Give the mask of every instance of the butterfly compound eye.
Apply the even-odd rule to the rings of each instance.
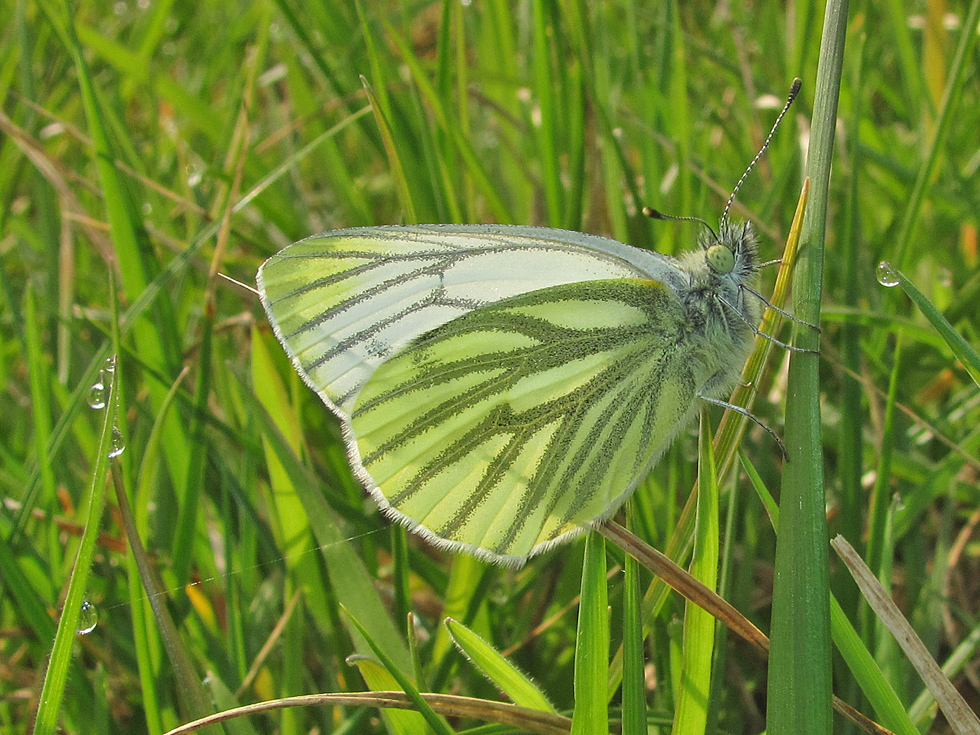
[[[709,247],[705,254],[706,261],[711,269],[717,273],[724,275],[732,272],[735,262],[734,253],[722,244],[714,244]]]

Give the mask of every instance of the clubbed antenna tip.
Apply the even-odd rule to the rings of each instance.
[[[704,220],[697,217],[667,215],[649,206],[644,206],[641,211],[645,216],[653,219],[665,221],[669,220],[680,221],[688,221],[700,223],[711,233],[714,240],[716,241],[719,239],[717,235],[708,223]]]

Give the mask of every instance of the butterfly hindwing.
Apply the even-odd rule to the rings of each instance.
[[[347,431],[354,466],[379,503],[398,518],[438,543],[507,563],[516,563],[581,530],[586,523],[610,516],[641,479],[694,408],[696,388],[708,377],[697,374],[690,343],[683,339],[683,308],[672,291],[650,279],[625,278],[558,285],[509,298],[463,315],[421,336],[374,369],[357,397]]]

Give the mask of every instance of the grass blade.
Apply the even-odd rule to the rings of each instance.
[[[961,336],[944,316],[914,284],[900,271],[886,261],[882,261],[878,268],[880,281],[886,286],[899,285],[905,293],[919,308],[940,335],[975,383],[980,387],[980,354]]]
[[[831,543],[847,566],[864,596],[881,620],[892,633],[933,695],[946,716],[950,726],[957,735],[980,735],[980,719],[943,673],[907,620],[881,586],[871,571],[846,540],[839,536]]]
[[[118,398],[119,373],[117,369],[110,386],[96,455],[87,492],[84,532],[79,542],[65,599],[44,678],[33,732],[39,735],[51,735],[56,730],[69,669],[72,662],[72,650],[79,627],[79,621],[96,544],[105,498],[105,491],[112,445]]]
[[[791,356],[786,412],[786,445],[790,454],[784,470],[780,501],[781,531],[777,538],[771,631],[772,645],[768,673],[767,728],[770,735],[829,734],[832,730],[832,695],[829,573],[819,394],[819,355],[795,352]],[[807,174],[812,186],[803,227],[799,262],[794,275],[794,314],[810,324],[819,324],[823,271],[823,254],[831,167],[846,30],[848,1],[827,2],[817,75]],[[812,350],[819,348],[818,334],[795,324],[795,345]]]
[[[606,557],[603,537],[598,532],[590,532],[587,536],[582,578],[582,590],[580,602],[574,678],[575,704],[572,720],[571,735],[604,735],[608,732],[607,687],[610,636],[607,603]]]
[[[675,711],[673,733],[691,735],[702,735],[705,731],[709,714],[711,674],[716,622],[712,614],[689,602],[685,606],[683,641],[683,667]],[[718,493],[710,428],[706,412],[702,410],[700,427],[697,514],[695,544],[690,572],[693,577],[711,590],[715,591],[718,575],[720,536]]]
[[[482,638],[460,622],[447,618],[444,623],[453,641],[460,650],[489,680],[509,697],[515,704],[532,709],[555,713],[554,708],[534,682]]]

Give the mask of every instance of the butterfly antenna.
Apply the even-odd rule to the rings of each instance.
[[[697,222],[704,226],[712,235],[714,241],[720,240],[712,227],[704,220],[697,217],[668,215],[661,212],[648,206],[644,206],[641,211],[646,216],[652,219],[660,220],[687,221]]]
[[[727,202],[720,221],[722,222],[726,221],[729,211],[740,188],[748,175],[760,159],[767,149],[780,123],[797,96],[801,88],[802,82],[800,78],[797,78],[793,81],[789,95],[785,104],[775,121],[770,131],[761,148],[740,178],[734,188]]]

